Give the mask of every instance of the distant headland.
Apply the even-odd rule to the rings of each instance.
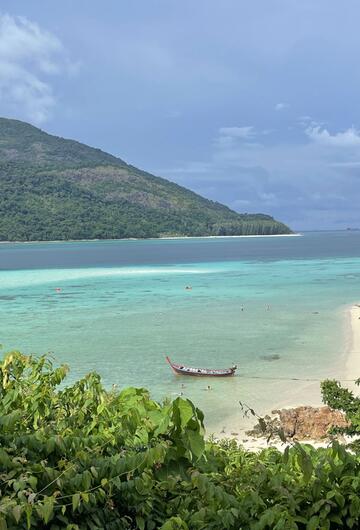
[[[291,228],[265,214],[240,214],[221,204],[204,198],[189,190],[165,179],[157,177],[128,164],[122,160],[102,151],[77,142],[50,135],[25,122],[0,117],[0,241],[34,241],[182,237],[268,235],[291,234]]]

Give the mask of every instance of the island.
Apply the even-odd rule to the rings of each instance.
[[[187,236],[274,235],[291,233],[290,227],[265,214],[240,214],[221,204],[207,199],[179,185],[141,170],[112,155],[78,142],[51,135],[25,122],[0,117],[0,241],[35,241],[101,239],[148,238]]]

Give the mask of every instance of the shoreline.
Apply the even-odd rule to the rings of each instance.
[[[344,319],[344,350],[346,354],[343,373],[339,375],[338,380],[342,381],[342,385],[352,391],[356,395],[360,395],[360,388],[355,384],[354,380],[360,377],[360,304],[353,304],[346,306],[343,313]],[[230,420],[225,432],[218,429],[209,430],[206,436],[213,436],[216,440],[226,439],[230,439],[234,440],[246,450],[254,452],[258,452],[269,447],[273,447],[283,451],[287,444],[285,444],[278,439],[270,440],[269,443],[265,437],[251,437],[245,433],[250,429],[248,425],[239,425],[238,417]],[[310,386],[304,383],[303,392],[305,402],[297,401],[288,397],[283,405],[274,407],[277,409],[283,408],[288,409],[292,409],[303,405],[318,406],[323,406],[322,402],[317,402],[316,396],[312,392],[308,393]],[[321,441],[308,439],[303,441],[303,443],[309,443],[315,447],[324,447],[328,446],[328,440]],[[257,423],[256,418],[252,418],[251,429]],[[271,415],[271,410],[267,410],[266,414]],[[299,394],[299,390],[295,393]]]
[[[93,242],[116,242],[123,241],[127,242],[132,241],[153,241],[172,240],[207,239],[219,239],[242,238],[263,238],[286,237],[302,237],[303,233],[292,233],[288,234],[272,234],[240,235],[210,236],[167,236],[156,238],[130,238],[108,239],[101,239],[97,238],[89,239],[78,239],[56,240],[42,240],[22,241],[18,240],[12,241],[0,241],[0,244],[32,244],[37,243],[42,244],[47,243],[51,244],[56,243],[70,243]]]
[[[345,365],[346,379],[355,379],[360,378],[360,304],[354,304],[347,310],[349,317],[347,320],[348,324],[348,331],[346,334],[346,350],[348,354]],[[347,386],[353,391],[359,392],[359,387],[354,382],[348,381]]]

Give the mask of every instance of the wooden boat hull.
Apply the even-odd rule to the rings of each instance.
[[[177,375],[183,375],[197,377],[229,377],[234,375],[237,368],[236,365],[230,368],[222,369],[215,369],[197,368],[189,367],[171,362],[170,358],[167,355],[166,359],[173,371]]]

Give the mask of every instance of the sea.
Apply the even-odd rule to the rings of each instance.
[[[99,372],[106,388],[146,387],[157,400],[181,396],[191,399],[204,413],[208,432],[230,432],[241,426],[247,406],[260,415],[285,405],[314,404],[320,401],[320,381],[326,378],[347,379],[346,369],[348,326],[345,309],[351,304],[360,302],[360,230],[339,232],[308,232],[297,236],[210,238],[29,243],[0,243],[0,341],[4,353],[16,349],[28,354],[51,353],[55,364],[66,363],[70,366],[69,383],[91,371]],[[175,376],[165,360],[166,354],[175,362],[201,367],[222,368],[237,364],[236,377],[215,379]]]

